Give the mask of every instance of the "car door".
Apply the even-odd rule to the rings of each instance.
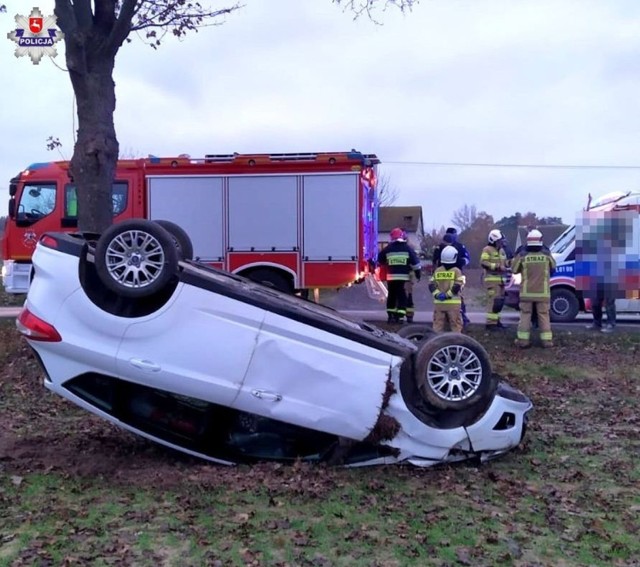
[[[234,408],[289,423],[354,439],[364,439],[378,421],[391,365],[398,362],[392,355],[270,311],[265,317],[247,372]]]
[[[262,310],[239,302],[219,294],[185,284],[180,284],[172,300],[152,315],[132,321],[125,332],[117,356],[118,372],[123,379],[158,389],[227,406],[231,404],[237,395],[251,358],[264,314]]]

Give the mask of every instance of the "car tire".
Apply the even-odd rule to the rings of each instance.
[[[162,290],[177,273],[178,253],[174,238],[163,228],[153,221],[133,219],[111,225],[100,237],[96,245],[94,259],[96,271],[101,282],[110,290],[124,297],[139,298],[150,296]]]
[[[550,305],[550,318],[552,322],[572,322],[578,315],[580,308],[580,303],[577,297],[571,290],[561,288],[551,290]]]
[[[248,278],[267,287],[290,294],[293,294],[293,288],[284,276],[269,269],[258,269],[251,272],[248,276]]]
[[[436,334],[431,327],[425,324],[410,324],[400,328],[397,332],[398,335],[413,342],[420,343],[431,338],[436,335]]]
[[[497,376],[493,374],[488,353],[480,343],[468,336],[456,333],[442,333],[422,342],[416,357],[416,382],[422,398],[433,408],[441,410],[463,410],[473,406],[483,411],[493,398],[498,385]]]
[[[180,260],[192,260],[194,256],[192,241],[185,230],[177,224],[167,220],[155,220],[155,222],[167,231],[171,235],[178,250],[178,256]]]

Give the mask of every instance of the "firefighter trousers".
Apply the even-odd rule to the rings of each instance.
[[[406,303],[406,314],[407,322],[412,322],[415,314],[415,310],[413,298],[413,289],[414,285],[413,281],[406,281],[404,287],[405,287]]]
[[[459,333],[463,332],[463,322],[460,304],[456,304],[442,305],[434,304],[433,323],[433,330],[438,333],[446,331],[446,324],[448,323],[451,331]]]
[[[486,282],[485,287],[489,303],[486,315],[486,324],[489,326],[498,326],[500,323],[500,314],[504,306],[505,286],[499,282]]]
[[[521,300],[519,304],[520,316],[517,332],[517,337],[520,346],[529,346],[531,339],[532,315],[534,308],[537,312],[539,333],[543,346],[551,346],[553,338],[552,334],[550,318],[550,301],[548,299],[541,301],[527,301]]]
[[[402,319],[406,314],[407,302],[405,287],[406,280],[387,280],[388,292],[386,308],[389,321],[393,320],[398,321]]]

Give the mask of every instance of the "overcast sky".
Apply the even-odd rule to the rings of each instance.
[[[329,0],[245,0],[246,7],[227,17],[222,26],[206,28],[182,42],[170,39],[156,52],[137,39],[123,46],[116,61],[116,125],[121,151],[129,156],[221,153],[346,151],[353,148],[380,156],[383,171],[399,194],[395,205],[422,205],[426,229],[450,224],[452,213],[467,203],[498,218],[527,210],[572,221],[591,193],[595,196],[614,190],[640,189],[640,0],[424,0],[405,16],[392,9],[377,14],[382,26],[363,19],[356,21]],[[7,1],[7,14],[0,15],[0,101],[0,198],[6,202],[9,178],[32,162],[60,159],[59,153],[46,151],[46,138],[52,134],[62,141],[64,158],[71,158],[75,127],[72,91],[65,68],[64,45],[58,44],[58,56],[34,66],[29,58],[17,58],[6,33],[15,28],[14,15],[28,15],[33,3],[47,16],[53,13],[54,0]],[[639,166],[635,168],[542,168],[436,165],[445,163],[607,166]]]

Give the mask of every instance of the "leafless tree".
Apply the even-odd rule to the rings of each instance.
[[[354,14],[354,19],[364,15],[378,24],[375,12],[378,10],[385,10],[391,6],[399,9],[403,12],[411,10],[413,6],[419,3],[419,0],[333,0],[334,3],[342,6]]]
[[[466,205],[466,204],[455,211],[451,219],[453,225],[458,228],[458,232],[463,232],[472,226],[475,222],[478,216],[476,205]]]
[[[205,8],[198,2],[180,0],[55,0],[55,13],[58,25],[64,34],[67,67],[77,104],[78,132],[69,170],[78,189],[79,228],[83,230],[100,231],[112,223],[111,206],[111,185],[114,178],[119,151],[113,118],[116,102],[113,72],[117,53],[131,32],[140,30],[153,48],[159,46],[165,33],[169,32],[179,38],[208,23],[219,22],[221,17],[241,8],[238,3],[222,9]]]
[[[140,31],[150,46],[157,49],[167,35],[182,38],[201,27],[221,24],[224,17],[240,9],[242,5],[231,0],[228,7],[216,8],[196,0],[55,0],[55,13],[58,25],[64,34],[67,67],[77,104],[78,132],[70,167],[70,172],[78,189],[79,229],[98,233],[111,224],[111,185],[114,178],[119,152],[119,147],[114,124],[114,112],[116,104],[115,85],[113,77],[116,54],[133,31]],[[375,7],[383,9],[392,6],[404,11],[410,9],[418,0],[332,0],[358,17],[364,14],[372,18]]]
[[[391,206],[397,199],[399,195],[399,191],[397,187],[391,184],[390,177],[386,174],[381,174],[378,179],[377,188],[379,206]]]

